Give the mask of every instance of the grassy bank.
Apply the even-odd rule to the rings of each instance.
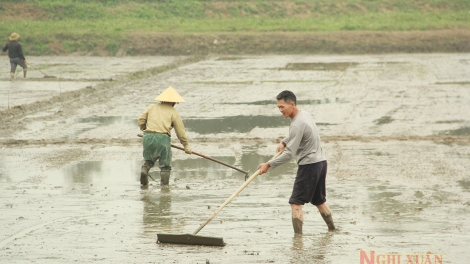
[[[33,55],[52,54],[66,54],[76,52],[94,55],[187,54],[226,53],[247,53],[246,45],[259,42],[269,35],[268,45],[253,45],[249,52],[258,53],[280,53],[316,52],[327,53],[337,50],[346,53],[390,52],[470,52],[468,33],[470,26],[470,0],[426,0],[418,1],[400,0],[392,1],[378,0],[374,1],[360,0],[315,0],[311,1],[287,0],[190,1],[186,0],[159,1],[141,0],[134,1],[118,0],[111,1],[35,0],[12,1],[4,0],[0,5],[0,30],[5,36],[14,31],[21,33],[26,53]],[[341,40],[336,41],[335,49],[331,48],[331,41],[317,41],[313,48],[303,48],[298,42],[305,38],[333,39],[346,35],[351,39],[369,37],[369,45],[362,45],[356,41],[345,45],[340,45]],[[403,46],[387,44],[381,52],[380,47],[398,34],[405,42]],[[233,39],[229,48],[222,48],[223,39]],[[298,40],[282,40],[287,33]],[[423,43],[423,34],[425,39],[436,43]],[[152,49],[152,45],[160,46]]]

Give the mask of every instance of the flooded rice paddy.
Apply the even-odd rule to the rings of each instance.
[[[3,125],[0,131],[0,263],[342,263],[468,263],[470,259],[470,172],[470,54],[395,54],[389,55],[339,56],[246,56],[205,58],[156,74],[143,74],[129,79],[128,74],[170,64],[179,59],[175,57],[115,58],[80,57],[37,57],[28,59],[42,71],[61,78],[50,80],[31,68],[26,79],[9,80],[7,71],[0,79],[0,108]],[[143,151],[136,118],[167,86],[173,86],[187,102],[175,106],[183,118],[192,149],[254,174],[258,164],[271,158],[280,139],[288,133],[289,120],[282,118],[275,105],[275,95],[286,89],[296,92],[299,109],[311,112],[317,123],[328,160],[327,197],[338,231],[329,232],[316,208],[305,204],[304,235],[294,235],[288,201],[297,166],[293,161],[257,178],[227,206],[198,235],[223,237],[227,245],[223,247],[156,244],[156,233],[193,233],[244,182],[245,174],[208,160],[173,149],[172,174],[169,187],[160,187],[158,168],[151,169],[152,182],[147,189],[141,189],[139,179]],[[53,99],[55,95],[72,90],[79,95],[78,99]],[[15,107],[30,109],[24,114],[8,111]],[[35,111],[26,107],[33,102],[42,102]],[[173,131],[172,144],[180,145]]]

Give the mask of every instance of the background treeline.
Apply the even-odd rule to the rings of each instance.
[[[100,55],[178,54],[209,53],[324,52],[362,53],[367,52],[424,52],[435,51],[454,52],[470,50],[464,43],[468,41],[468,32],[470,28],[470,0],[462,0],[310,0],[157,0],[1,0],[0,5],[0,31],[6,37],[13,31],[19,32],[29,54],[59,54],[77,52]],[[384,45],[392,36],[405,41],[404,45]],[[370,45],[362,45],[356,37],[359,33],[370,40]],[[310,46],[298,45],[308,36],[315,39]],[[271,38],[264,45],[260,42],[267,37]],[[237,45],[249,46],[248,50]],[[426,42],[435,40],[435,45]],[[412,32],[417,42],[413,42]],[[423,49],[418,48],[424,44]]]

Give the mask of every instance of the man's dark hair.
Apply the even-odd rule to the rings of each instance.
[[[286,103],[293,102],[295,106],[296,104],[296,97],[294,93],[290,91],[286,90],[278,94],[276,98],[278,100],[284,100]]]

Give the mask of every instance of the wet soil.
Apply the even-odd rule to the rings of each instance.
[[[128,55],[151,56],[160,55],[169,56],[192,55],[213,55],[228,56],[236,54],[242,55],[279,54],[340,54],[405,53],[441,53],[470,52],[470,34],[468,28],[450,28],[444,29],[421,31],[391,32],[355,31],[314,33],[308,32],[241,33],[181,34],[146,32],[131,33],[124,37],[113,39],[118,49],[116,54],[109,52],[105,46],[108,41],[105,36],[97,35],[93,36],[98,43],[98,47],[88,47],[88,50],[79,50],[75,53],[105,56],[123,56]],[[49,43],[50,50],[46,54],[67,54],[59,43]],[[77,39],[76,35],[65,35],[63,36],[55,36],[56,39]]]
[[[64,90],[57,96],[58,81],[39,81],[41,74],[30,70],[32,79],[8,81],[8,72],[0,81],[0,143],[0,263],[147,263],[359,263],[360,251],[402,255],[444,255],[444,263],[466,263],[470,258],[468,247],[470,240],[470,143],[468,106],[470,102],[470,54],[394,54],[390,55],[338,56],[238,56],[234,59],[212,57],[193,59],[170,57],[149,58],[143,69],[135,58],[116,59],[100,58],[36,57],[35,61],[49,75],[57,75],[70,64],[78,70],[62,75],[69,81],[60,83]],[[254,174],[258,164],[272,158],[279,140],[287,134],[289,121],[279,116],[274,97],[285,88],[294,91],[299,99],[299,108],[312,113],[317,123],[328,159],[327,198],[338,231],[330,233],[316,207],[304,205],[305,217],[302,236],[294,235],[288,202],[297,165],[291,162],[258,177],[198,233],[203,236],[222,237],[227,244],[224,248],[156,243],[157,233],[192,234],[244,181],[244,174],[221,165],[174,149],[170,187],[159,187],[159,172],[154,167],[150,173],[154,179],[147,189],[140,189],[139,174],[142,163],[142,150],[136,118],[167,86],[173,86],[187,102],[175,105],[184,120],[192,149]],[[173,133],[172,144],[179,144]],[[287,65],[308,66],[296,69]]]

